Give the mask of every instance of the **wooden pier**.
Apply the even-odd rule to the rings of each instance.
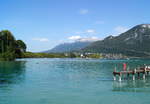
[[[150,71],[150,67],[148,66],[144,66],[144,67],[133,69],[135,70],[123,71],[117,72],[116,70],[113,72],[114,80],[116,80],[116,76],[120,77],[119,78],[119,81],[122,81],[122,76],[125,76],[126,75],[128,79],[131,74],[132,76],[132,80],[135,80],[135,76],[137,75],[139,79],[140,77],[141,73],[144,80],[146,77],[146,75],[148,75]]]

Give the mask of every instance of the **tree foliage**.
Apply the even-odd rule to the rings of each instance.
[[[26,44],[21,40],[17,40],[16,42],[17,48],[21,49],[22,52],[26,52],[26,48],[27,48]]]
[[[21,57],[20,55],[24,52],[26,51],[26,47],[25,43],[21,40],[16,40],[12,33],[10,31],[6,30],[2,30],[1,32],[0,30],[0,60],[13,60],[17,57]]]

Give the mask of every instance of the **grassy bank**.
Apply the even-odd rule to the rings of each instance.
[[[27,52],[23,53],[21,58],[101,58],[103,57],[99,54],[93,54],[81,56],[80,54],[68,53],[36,53],[30,52]]]
[[[59,54],[49,53],[37,53],[27,52],[23,54],[22,57],[23,58],[65,58],[67,57],[63,54]]]

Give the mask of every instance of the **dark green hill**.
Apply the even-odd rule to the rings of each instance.
[[[120,35],[115,37],[111,36],[108,37],[101,41],[98,41],[91,44],[85,48],[80,51],[84,52],[89,52],[110,53],[115,54],[119,53],[130,56],[141,56],[139,57],[146,56],[150,56],[150,24],[141,24],[136,26],[124,33],[120,34]]]

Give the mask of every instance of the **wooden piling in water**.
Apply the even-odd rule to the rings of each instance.
[[[122,78],[120,77],[122,77],[120,72],[119,76],[119,80],[121,83]]]

